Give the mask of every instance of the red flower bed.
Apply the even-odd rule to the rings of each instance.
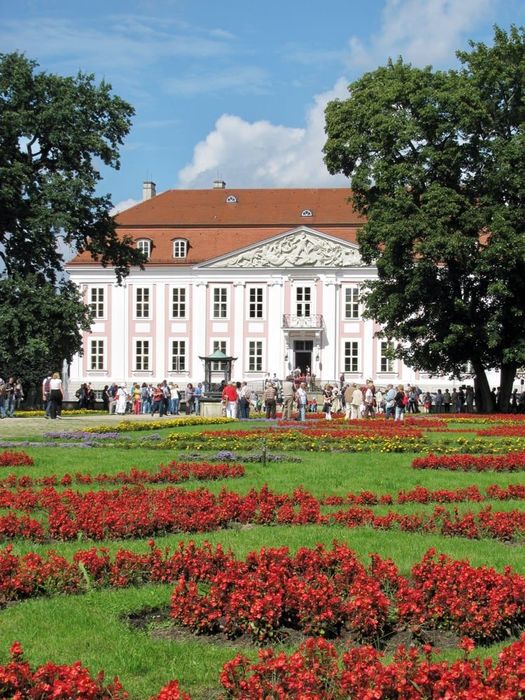
[[[518,471],[525,470],[525,452],[512,453],[499,455],[483,455],[477,456],[469,454],[441,455],[430,454],[425,457],[415,458],[412,463],[412,467],[416,469],[443,469],[459,471]]]
[[[491,436],[514,437],[521,437],[525,436],[525,422],[520,425],[497,426],[486,429],[478,430],[477,433],[478,436]]]
[[[0,467],[11,466],[33,466],[34,462],[32,458],[23,451],[18,452],[10,451],[2,451],[0,454]]]
[[[155,472],[140,470],[134,467],[128,472],[121,471],[114,474],[101,473],[94,476],[90,474],[77,472],[74,476],[67,474],[60,478],[56,475],[47,475],[43,477],[33,479],[27,476],[18,477],[13,473],[0,481],[0,486],[15,488],[20,487],[26,488],[34,486],[68,486],[72,484],[110,484],[121,485],[156,483],[178,483],[190,480],[216,480],[230,478],[239,478],[245,475],[245,468],[239,464],[218,464],[205,462],[199,463],[179,463],[173,461],[166,465],[161,464]]]
[[[424,698],[446,698],[457,700],[517,700],[522,697],[525,684],[525,635],[519,641],[507,647],[502,651],[496,664],[489,660],[482,663],[478,660],[465,658],[451,663],[433,661],[427,649],[423,655],[414,649],[406,650],[401,646],[395,654],[393,662],[385,665],[382,661],[382,654],[372,647],[364,646],[348,650],[339,656],[334,646],[324,639],[309,639],[289,656],[283,652],[277,653],[270,649],[259,651],[259,661],[254,663],[240,653],[224,666],[220,676],[228,700],[262,700],[268,698],[280,698],[290,700],[345,700],[352,698],[363,700],[420,700]],[[464,648],[468,650],[470,644],[465,640]]]
[[[70,700],[75,697],[84,700],[124,700],[128,698],[128,693],[124,691],[118,679],[107,685],[104,684],[104,676],[102,672],[95,678],[91,677],[88,670],[78,661],[71,665],[57,665],[49,662],[35,669],[31,668],[30,664],[24,660],[21,646],[15,642],[10,649],[10,661],[4,666],[0,666],[0,697],[20,700],[32,698],[40,700]]]
[[[334,543],[333,550],[327,551],[319,544],[315,550],[301,549],[291,557],[286,547],[249,553],[245,562],[231,560],[220,570],[205,579],[194,580],[187,576],[181,577],[172,596],[171,614],[176,621],[197,633],[213,634],[221,632],[232,638],[247,633],[257,642],[266,642],[277,636],[282,628],[298,629],[309,635],[337,636],[345,629],[358,641],[378,641],[390,632],[408,629],[415,631],[430,628],[448,629],[485,641],[502,638],[525,624],[525,578],[507,571],[501,575],[491,569],[470,567],[469,563],[451,560],[443,554],[436,560],[434,551],[429,551],[407,579],[399,575],[394,564],[374,554],[368,571],[358,560],[356,556],[346,545]]]
[[[502,574],[486,567],[474,568],[466,562],[456,561],[430,550],[413,569],[410,577],[401,577],[392,562],[372,554],[370,566],[365,567],[346,545],[335,543],[330,551],[319,545],[314,549],[302,548],[292,557],[286,548],[253,551],[241,562],[220,547],[180,543],[175,552],[161,551],[152,541],[147,552],[141,554],[121,549],[112,557],[105,548],[76,551],[72,563],[51,551],[44,557],[32,552],[17,557],[9,546],[0,551],[0,604],[56,593],[81,593],[89,588],[122,587],[152,582],[177,583],[172,599],[172,613],[177,621],[200,633],[224,632],[233,637],[246,631],[258,642],[269,641],[283,627],[294,627],[312,634],[336,635],[346,629],[358,640],[378,640],[392,630],[410,629],[414,632],[430,628],[449,629],[482,641],[504,638],[525,625],[525,578],[508,570]]]
[[[381,529],[397,528],[413,532],[431,532],[473,538],[489,537],[509,541],[523,538],[525,531],[525,512],[516,510],[505,512],[492,511],[489,506],[478,512],[450,512],[438,505],[433,512],[405,515],[392,511],[384,515],[377,515],[369,508],[355,506],[326,515],[321,513],[321,501],[302,489],[297,489],[291,494],[277,494],[264,487],[259,491],[252,490],[244,495],[223,490],[217,496],[206,489],[188,490],[172,487],[156,490],[135,486],[113,491],[99,491],[79,493],[70,490],[60,493],[50,487],[40,492],[24,491],[15,494],[3,492],[0,504],[26,510],[38,508],[47,512],[47,527],[25,515],[10,514],[0,517],[0,539],[19,537],[40,541],[46,538],[54,540],[72,540],[81,535],[95,540],[153,536],[173,532],[206,532],[230,526],[232,522],[260,524],[284,524],[299,525],[309,523],[328,525],[336,523],[350,527],[369,526]]]

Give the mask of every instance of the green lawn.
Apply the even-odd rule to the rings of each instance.
[[[9,645],[16,639],[21,642],[30,661],[35,664],[50,659],[58,663],[68,663],[80,658],[94,673],[103,668],[109,678],[117,674],[132,698],[146,699],[171,678],[177,678],[184,690],[192,693],[194,698],[212,698],[218,690],[218,675],[222,665],[236,653],[235,649],[198,638],[182,641],[153,638],[146,632],[132,629],[122,616],[149,606],[168,605],[172,585],[146,586],[121,590],[96,590],[83,595],[34,599],[10,605],[0,611],[1,635],[0,658],[5,661]],[[393,494],[420,485],[430,489],[456,489],[476,484],[482,492],[489,484],[524,484],[524,473],[481,473],[417,470],[410,468],[414,454],[357,453],[297,453],[302,461],[298,463],[245,464],[246,474],[243,478],[211,482],[186,482],[182,487],[190,489],[205,487],[216,493],[223,488],[244,493],[253,488],[259,489],[265,484],[274,491],[285,493],[301,486],[318,497],[368,490],[381,494]],[[371,552],[392,558],[404,574],[431,547],[459,559],[467,559],[475,566],[488,565],[502,571],[506,565],[525,575],[525,545],[508,545],[494,540],[476,540],[361,528],[309,526],[257,526],[191,535],[174,535],[156,538],[158,546],[172,548],[180,541],[221,543],[239,556],[262,547],[286,545],[292,550],[321,542],[329,546],[333,540],[345,542],[365,561]],[[34,448],[24,450],[35,459],[35,467],[1,468],[0,478],[12,473],[36,478],[47,474],[114,473],[134,467],[151,470],[174,459],[184,461],[188,456],[171,451],[134,448]],[[521,501],[488,501],[481,503],[457,503],[458,510],[478,510],[489,503],[496,510],[524,509]],[[147,541],[138,539],[95,543],[114,552],[120,547],[136,551],[145,551]],[[94,546],[92,542],[80,540],[75,542],[55,543],[52,549],[69,558],[76,550]],[[12,542],[14,553],[45,552],[51,547],[20,540]],[[401,512],[410,513],[432,510],[434,505],[407,504],[395,508]],[[430,440],[437,443],[451,437],[443,433],[430,433]],[[500,644],[480,650],[480,655],[496,654]],[[94,486],[71,487],[83,491],[102,487]],[[184,431],[199,432],[203,427],[187,427]],[[147,433],[131,433],[134,439]],[[386,508],[377,506],[377,512],[385,512]]]

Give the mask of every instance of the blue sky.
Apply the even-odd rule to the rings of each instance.
[[[329,176],[322,162],[324,107],[328,99],[345,96],[347,83],[398,55],[415,64],[446,68],[455,64],[454,50],[466,47],[469,38],[490,43],[495,23],[506,29],[512,24],[525,25],[525,0],[298,0],[266,0],[262,2],[219,0],[19,0],[0,3],[0,52],[20,51],[38,61],[43,70],[69,75],[81,70],[111,83],[115,92],[135,106],[134,124],[122,150],[121,171],[105,170],[101,191],[110,193],[115,204],[123,207],[141,199],[141,181],[153,179],[159,192],[170,188],[207,188],[217,176],[233,187],[344,186],[344,178]]]

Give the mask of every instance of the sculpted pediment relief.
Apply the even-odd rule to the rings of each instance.
[[[330,268],[337,267],[351,267],[363,265],[357,246],[305,229],[301,229],[279,237],[270,241],[244,250],[236,254],[203,265],[204,267],[237,268],[277,268],[300,267]]]

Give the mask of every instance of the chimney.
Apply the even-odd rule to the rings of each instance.
[[[143,195],[143,201],[148,200],[156,196],[156,184],[151,181],[143,181],[143,187],[142,191]]]
[[[225,189],[226,187],[226,182],[222,180],[216,179],[213,183],[213,189]]]

